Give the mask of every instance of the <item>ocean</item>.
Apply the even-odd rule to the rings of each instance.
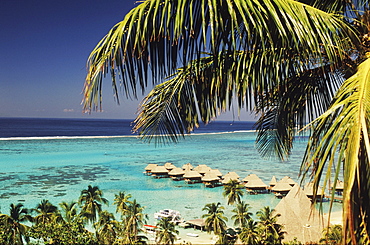
[[[26,208],[34,208],[43,199],[47,199],[56,206],[63,201],[77,201],[82,190],[86,189],[88,185],[97,186],[103,191],[104,197],[110,201],[110,205],[102,207],[111,212],[116,212],[113,203],[114,195],[121,191],[131,194],[145,209],[151,223],[155,222],[153,214],[162,209],[174,209],[179,211],[184,219],[200,218],[203,213],[202,209],[207,203],[220,202],[225,208],[225,215],[231,217],[233,206],[228,206],[226,198],[222,196],[223,187],[207,188],[200,184],[189,185],[182,181],[173,181],[169,179],[157,179],[143,174],[145,167],[150,163],[163,164],[169,161],[178,167],[190,162],[194,166],[205,164],[214,169],[218,169],[224,174],[233,171],[243,178],[252,173],[257,174],[267,185],[274,175],[278,180],[287,175],[298,182],[298,174],[307,138],[297,138],[291,157],[286,161],[262,159],[254,146],[256,134],[253,130],[254,122],[215,122],[201,127],[175,144],[157,145],[140,140],[131,131],[131,120],[14,118],[0,118],[0,212],[7,213],[11,203],[23,203]],[[253,213],[265,206],[275,207],[279,201],[272,194],[250,195],[245,194],[243,200],[250,204]],[[335,205],[335,210],[341,207]]]

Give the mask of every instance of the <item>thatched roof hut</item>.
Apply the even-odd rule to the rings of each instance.
[[[179,175],[183,176],[185,173],[186,172],[182,169],[177,167],[173,169],[168,173],[170,176],[179,176]]]
[[[242,182],[238,179],[232,178],[228,176],[224,176],[221,182],[222,184],[226,184],[231,180],[235,180],[239,183]]]
[[[203,219],[196,219],[192,220],[189,220],[185,222],[187,223],[195,227],[195,228],[199,228],[199,229],[203,230],[205,226],[205,220]]]
[[[169,162],[166,162],[164,166],[167,170],[171,170],[175,168],[176,168],[176,166]]]
[[[269,184],[271,188],[272,187],[275,186],[277,183],[276,177],[274,176],[273,176]]]
[[[213,187],[221,184],[220,179],[216,174],[215,172],[209,171],[201,178],[201,179],[203,183],[204,183],[206,187]]]
[[[151,170],[152,176],[159,177],[168,177],[168,175],[169,171],[163,166],[158,166],[156,167]]]
[[[218,170],[220,169],[210,169],[209,172],[216,175],[217,177],[222,178],[223,174]]]
[[[155,168],[159,165],[157,164],[148,164],[145,168],[145,172],[143,172],[147,175],[150,175],[153,168],[154,169]]]
[[[261,179],[255,174],[250,174],[241,181],[243,181],[247,183],[247,182],[252,180]]]
[[[287,195],[287,196],[283,198],[275,208],[276,213],[282,214],[278,219],[278,223],[282,224],[284,226],[283,230],[287,232],[283,241],[291,241],[295,238],[304,244],[312,243],[318,243],[322,235],[322,231],[328,223],[319,213],[314,207],[308,197],[305,195],[303,190],[296,184]]]
[[[308,198],[312,199],[314,195],[313,187],[313,183],[311,182],[307,183],[304,187],[304,192],[307,196]],[[320,197],[325,196],[325,194],[322,188],[320,186],[317,191],[316,196],[318,198],[322,198]]]
[[[244,185],[247,189],[252,190],[265,190],[267,189],[267,185],[259,178],[258,179],[254,179],[249,181]]]
[[[223,176],[225,177],[223,178],[228,177],[232,179],[238,179],[241,177],[235,172],[229,172]]]
[[[212,169],[208,166],[204,164],[201,164],[199,165],[192,170],[199,172],[197,173],[199,173],[203,175],[210,170]]]
[[[291,185],[292,186],[293,186],[297,183],[289,177],[287,176],[286,176],[282,178],[279,182],[287,183]]]
[[[293,187],[289,184],[288,183],[279,181],[275,186],[270,189],[274,192],[276,192],[282,194],[287,194],[292,188]]]
[[[188,170],[192,170],[193,169],[193,165],[190,163],[186,163],[188,164],[184,164],[182,167],[183,170],[187,171]]]
[[[196,171],[192,170],[188,171],[185,171],[185,175],[184,173],[183,178],[184,178],[186,182],[191,183],[196,183],[201,182],[202,175]]]

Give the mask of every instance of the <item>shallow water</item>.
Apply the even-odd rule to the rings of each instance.
[[[149,217],[149,223],[154,222],[153,213],[166,208],[179,210],[185,219],[199,218],[203,214],[202,209],[206,203],[220,202],[226,207],[226,199],[222,195],[223,188],[206,188],[201,184],[188,185],[182,181],[173,181],[169,179],[156,179],[142,174],[148,163],[164,164],[170,162],[179,167],[189,162],[194,166],[201,164],[206,164],[214,169],[218,169],[224,174],[233,170],[243,178],[252,173],[257,174],[267,185],[274,174],[278,180],[286,175],[297,181],[301,158],[304,152],[305,140],[297,141],[290,160],[283,162],[261,159],[254,146],[255,132],[237,132],[217,134],[202,134],[189,136],[177,144],[171,144],[164,146],[157,146],[145,143],[134,137],[78,138],[61,139],[56,137],[24,140],[0,140],[0,207],[2,212],[7,213],[10,204],[21,202],[28,208],[33,208],[43,199],[47,199],[55,205],[63,201],[77,201],[81,191],[89,185],[98,186],[103,191],[104,195],[111,203],[107,209],[112,212],[116,211],[113,205],[114,195],[121,191],[125,191],[133,196],[141,205],[146,207],[145,211]],[[244,195],[243,200],[250,204],[253,213],[264,206],[276,206],[279,200],[272,195]],[[226,215],[230,217],[232,206],[226,208]]]

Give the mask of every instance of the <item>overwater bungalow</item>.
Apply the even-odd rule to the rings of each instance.
[[[184,164],[182,167],[182,168],[184,171],[193,170],[193,167],[191,163],[186,163],[188,164]]]
[[[292,188],[293,187],[289,184],[288,183],[279,181],[280,182],[277,182],[275,186],[271,188],[271,191],[274,192],[276,197],[280,198],[286,195]]]
[[[286,176],[282,178],[279,182],[287,183],[293,187],[296,183],[296,182],[289,177],[287,176]]]
[[[275,176],[273,176],[269,184],[271,189],[273,187],[276,185],[277,181]]]
[[[310,182],[305,185],[303,190],[307,197],[311,199],[312,201],[313,199],[314,194],[313,189],[313,182]],[[319,187],[316,194],[316,200],[320,200],[321,198],[325,197],[325,193],[324,193],[322,188],[320,187]]]
[[[183,176],[184,180],[189,184],[197,183],[201,183],[202,181],[201,182],[202,175],[196,171],[192,170],[188,171],[185,171],[185,174]]]
[[[153,170],[155,168],[159,165],[157,164],[149,164],[145,167],[145,171],[144,174],[147,175],[151,175],[152,168]]]
[[[223,176],[225,177],[224,178],[228,177],[231,179],[237,180],[235,179],[239,180],[240,176],[235,172],[229,172]]]
[[[192,170],[199,172],[197,173],[199,173],[203,176],[206,175],[204,174],[210,170],[212,169],[208,166],[204,164],[201,164],[199,165]]]
[[[183,174],[184,176],[185,172],[183,169],[179,168],[175,168],[171,170],[168,174],[173,180],[182,180],[183,178]]]
[[[156,178],[164,178],[169,177],[168,175],[169,171],[163,166],[159,166],[155,167],[155,168],[151,170],[151,175]]]
[[[176,168],[176,166],[169,162],[166,162],[164,166],[167,170],[171,171],[172,169]]]
[[[248,183],[247,182],[252,180],[261,179],[255,174],[250,174],[242,180],[244,183]]]
[[[269,187],[259,178],[257,179],[253,179],[249,181],[244,185],[246,188],[249,193],[250,191],[250,194],[261,193],[267,193],[268,191],[267,187]]]
[[[222,184],[225,185],[229,182],[231,181],[229,180],[236,180],[239,184],[241,181],[239,179],[230,177],[231,176],[227,176],[225,175],[221,181]]]
[[[216,175],[218,177],[220,178],[218,179],[222,179],[223,174],[218,170],[220,169],[210,169],[209,172]]]
[[[201,179],[205,186],[208,187],[212,187],[219,186],[223,183],[220,182],[220,178],[214,173],[216,172],[208,171]]]

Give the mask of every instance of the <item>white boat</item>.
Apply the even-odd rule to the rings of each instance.
[[[187,233],[187,236],[194,237],[198,237],[199,235],[195,233]]]
[[[181,222],[181,216],[179,211],[168,209],[163,209],[165,210],[161,210],[158,212],[154,213],[154,218],[159,220],[163,218],[169,218],[171,221],[176,223]]]

